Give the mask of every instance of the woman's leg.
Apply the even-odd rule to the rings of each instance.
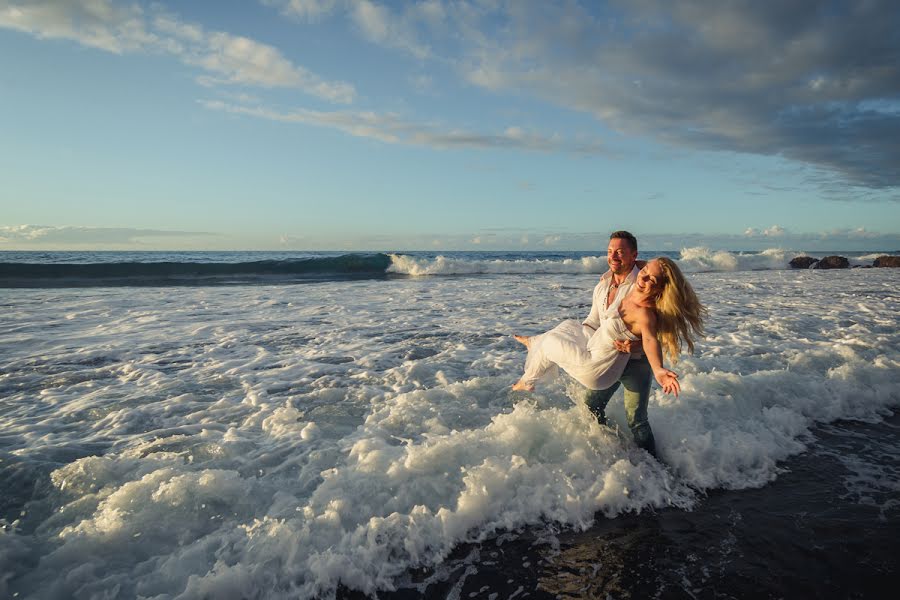
[[[580,331],[580,324],[577,330],[573,330],[571,325],[565,322],[553,330],[541,335],[529,338],[525,341],[516,339],[526,345],[529,349],[523,376],[512,388],[516,390],[533,390],[536,382],[556,366],[562,366],[565,370],[585,364],[591,360],[591,354],[585,349],[586,344],[575,332]]]

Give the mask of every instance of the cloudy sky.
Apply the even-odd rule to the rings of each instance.
[[[0,2],[0,249],[584,249],[603,247],[609,230],[626,228],[657,250],[694,245],[740,249],[758,248],[900,250],[900,12],[895,1],[669,1],[575,2],[474,0],[402,2],[355,0],[227,0],[212,2],[77,0]]]

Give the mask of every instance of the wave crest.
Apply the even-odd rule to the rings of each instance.
[[[731,252],[723,250],[712,250],[706,247],[682,248],[678,262],[680,267],[686,272],[735,271],[762,270],[778,270],[787,269],[791,257],[801,254],[779,248],[774,248],[752,253],[736,252]]]
[[[489,274],[597,274],[605,272],[608,268],[605,257],[590,256],[574,259],[553,260],[549,259],[521,260],[468,260],[440,255],[433,258],[417,257],[401,254],[390,254],[391,263],[387,271],[392,273],[415,276]]]

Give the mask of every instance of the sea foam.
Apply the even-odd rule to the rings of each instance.
[[[576,386],[563,376],[528,394],[510,392],[525,355],[509,334],[543,332],[561,319],[586,315],[596,275],[568,275],[411,278],[282,286],[132,290],[121,288],[6,290],[7,326],[0,338],[6,360],[0,375],[4,526],[0,533],[1,591],[26,597],[222,597],[305,598],[334,596],[339,584],[368,593],[396,587],[410,567],[440,565],[459,544],[529,527],[584,529],[597,519],[664,507],[691,509],[709,490],[758,488],[779,477],[782,461],[814,445],[813,428],[844,418],[878,423],[900,404],[896,380],[900,365],[898,272],[886,269],[694,273],[690,280],[710,310],[707,336],[692,355],[674,365],[683,385],[679,398],[653,391],[649,410],[662,464],[634,446],[619,395],[609,406],[612,427],[601,427],[579,401]],[[866,465],[852,465],[865,483],[848,483],[861,500],[893,491],[897,480],[866,477]]]
[[[605,255],[587,256],[576,258],[499,258],[495,259],[439,255],[433,256],[420,256],[404,254],[390,254],[390,265],[387,272],[412,276],[462,275],[483,274],[602,274],[608,267]],[[722,250],[713,250],[706,247],[682,248],[679,254],[665,253],[674,258],[685,272],[722,272],[789,269],[790,259],[807,253],[779,248],[773,248],[755,252],[737,252]],[[872,260],[864,257],[851,257],[851,265],[871,265]],[[651,250],[640,254],[641,259],[649,260],[658,254]]]

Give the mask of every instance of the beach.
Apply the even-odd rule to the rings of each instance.
[[[611,427],[601,427],[577,400],[577,389],[565,375],[542,383],[534,393],[511,392],[526,355],[511,335],[541,333],[566,318],[585,318],[604,255],[383,253],[342,262],[343,272],[324,269],[176,273],[178,280],[71,281],[0,288],[3,311],[0,377],[0,596],[24,598],[320,598],[374,595],[385,598],[613,597],[618,598],[877,597],[878,585],[897,580],[900,451],[896,411],[900,401],[900,269],[790,270],[788,251],[674,253],[709,311],[706,339],[674,366],[683,384],[680,397],[666,396],[654,385],[649,410],[661,461],[657,461],[632,444],[619,391],[610,404]],[[88,256],[91,262],[135,261],[135,256]],[[251,260],[239,253],[216,258],[224,264]],[[869,255],[856,255],[851,264],[872,263]],[[300,259],[267,255],[268,262]]]

